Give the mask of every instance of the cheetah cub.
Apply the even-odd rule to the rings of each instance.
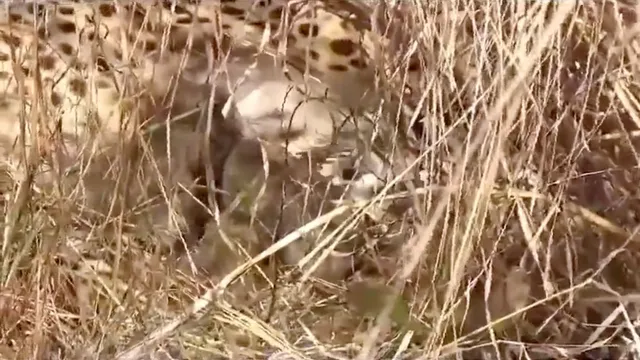
[[[221,182],[221,207],[224,211],[218,224],[214,219],[208,224],[201,244],[190,259],[183,258],[180,268],[188,273],[192,264],[209,276],[221,277],[286,235],[335,208],[334,200],[339,200],[345,196],[345,187],[335,185],[331,177],[323,175],[319,172],[320,159],[313,155],[292,158],[282,147],[254,138],[243,138],[233,148],[224,164]],[[345,278],[353,267],[353,258],[351,254],[356,244],[351,241],[342,241],[336,246],[334,254],[325,259],[312,275],[333,282]],[[283,249],[279,257],[285,265],[295,265],[325,236],[341,223],[337,220],[324,229],[319,228]]]
[[[134,230],[145,236],[152,236],[153,242],[171,248],[183,244],[189,246],[201,237],[204,225],[210,216],[209,189],[207,182],[207,167],[213,177],[210,181],[215,181],[232,146],[241,136],[232,112],[227,119],[221,113],[225,97],[214,105],[212,120],[212,131],[207,135],[204,121],[191,119],[182,123],[174,123],[170,127],[159,126],[111,151],[104,152],[97,156],[84,158],[84,163],[63,179],[63,188],[77,204],[82,215],[105,220],[122,214]]]

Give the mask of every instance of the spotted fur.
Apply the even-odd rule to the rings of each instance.
[[[310,147],[325,145],[333,139],[336,128],[360,133],[371,128],[364,123],[356,124],[348,117],[362,108],[375,103],[373,87],[375,73],[371,55],[373,38],[364,15],[348,1],[317,1],[307,2],[285,1],[108,1],[69,1],[11,4],[0,9],[0,126],[2,130],[0,144],[5,156],[19,152],[18,140],[23,133],[28,144],[37,138],[41,152],[61,154],[70,162],[90,139],[102,146],[118,140],[149,122],[162,122],[191,110],[210,96],[211,80],[234,90],[240,117],[246,120],[255,134],[288,137],[281,134],[296,134],[297,144],[291,144],[293,151],[304,151]],[[292,119],[292,124],[281,125],[282,119]],[[27,132],[20,131],[26,122]]]

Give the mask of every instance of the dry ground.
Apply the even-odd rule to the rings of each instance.
[[[150,241],[140,241],[105,226],[96,226],[88,238],[72,231],[79,220],[69,216],[67,199],[34,189],[23,197],[17,184],[3,180],[5,218],[0,269],[0,359],[133,359],[162,347],[182,359],[382,358],[431,359],[460,355],[471,359],[492,358],[566,358],[601,359],[631,357],[640,344],[636,306],[640,293],[640,236],[635,233],[640,223],[640,179],[636,137],[640,132],[640,76],[638,4],[631,1],[489,1],[457,0],[407,4],[412,13],[403,19],[410,33],[424,32],[417,44],[425,74],[420,109],[423,124],[419,167],[426,181],[413,183],[415,188],[390,187],[379,198],[393,204],[381,220],[372,224],[362,256],[370,266],[342,285],[312,289],[313,280],[301,278],[300,273],[283,269],[275,289],[255,285],[209,288],[174,274]],[[139,348],[145,338],[159,340],[148,349]],[[385,307],[395,290],[403,296]],[[253,270],[242,276],[244,280],[260,276]]]

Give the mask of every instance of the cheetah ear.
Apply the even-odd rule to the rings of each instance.
[[[222,114],[226,122],[227,121],[234,121],[240,117],[238,116],[240,116],[238,111],[237,104],[233,96],[228,96],[222,108]]]
[[[246,136],[247,130],[247,125],[243,122],[234,97],[229,92],[226,87],[219,86],[215,88],[215,108],[217,108],[218,114],[221,116],[219,125],[226,130],[242,136]]]
[[[236,103],[232,95],[229,91],[227,87],[219,84],[215,84],[212,90],[213,92],[213,98],[214,106],[220,109],[222,115],[224,119],[232,119],[237,113],[237,108]]]
[[[236,102],[233,96],[229,96],[223,104],[221,112],[222,114],[224,126],[227,129],[233,132],[238,138],[249,137],[251,134],[251,130],[249,126],[245,120],[240,113]]]

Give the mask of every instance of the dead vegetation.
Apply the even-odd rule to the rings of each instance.
[[[144,353],[158,359],[286,359],[450,358],[456,354],[470,359],[493,358],[561,358],[605,359],[630,358],[640,342],[636,331],[640,251],[637,232],[640,208],[637,140],[640,118],[637,4],[629,1],[596,1],[462,2],[406,3],[400,11],[388,9],[399,51],[414,51],[418,60],[396,61],[392,79],[381,79],[382,86],[402,77],[403,66],[422,66],[424,76],[403,99],[414,107],[402,120],[423,137],[416,142],[401,132],[385,151],[403,160],[408,146],[417,146],[417,160],[399,180],[414,179],[384,189],[372,203],[388,204],[382,216],[365,218],[366,204],[346,204],[300,228],[331,245],[355,232],[350,227],[369,226],[358,234],[366,244],[357,251],[358,271],[345,283],[327,284],[308,276],[323,247],[296,267],[249,267],[300,235],[294,231],[252,260],[222,277],[216,286],[181,275],[149,239],[126,231],[127,223],[116,217],[90,223],[72,216],[73,199],[33,188],[28,196],[18,196],[24,188],[2,179],[5,215],[0,270],[0,359],[142,359]],[[228,239],[254,237],[253,229],[230,226]],[[381,121],[392,125],[394,109],[384,109]],[[320,229],[340,214],[343,226]],[[76,231],[81,224],[91,232]],[[373,17],[386,15],[376,10]]]

